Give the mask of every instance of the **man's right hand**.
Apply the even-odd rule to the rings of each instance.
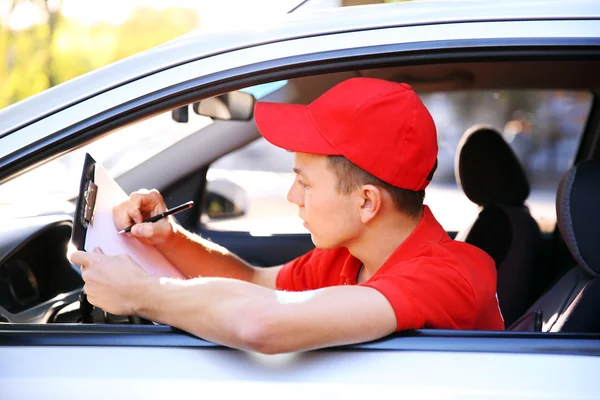
[[[165,218],[153,223],[140,223],[144,220],[161,213],[167,210],[163,197],[158,191],[154,189],[150,191],[143,189],[130,194],[129,199],[118,205],[113,208],[113,219],[116,227],[119,231],[133,225],[131,232],[126,234],[146,243],[154,245],[162,245],[167,243],[175,237],[176,229],[170,218]]]
[[[200,276],[211,277],[226,277],[242,280],[273,289],[276,287],[276,278],[282,266],[267,268],[255,268],[217,244],[190,233],[174,222],[170,217],[162,219],[154,223],[141,223],[141,221],[161,213],[167,210],[162,195],[156,190],[140,190],[131,194],[129,199],[113,208],[113,219],[117,229],[121,230],[133,225],[131,232],[125,234],[155,246],[184,276],[192,278]]]

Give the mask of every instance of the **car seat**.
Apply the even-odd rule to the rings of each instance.
[[[541,235],[539,227],[524,203],[530,192],[529,183],[521,164],[511,148],[495,128],[478,124],[466,131],[459,143],[455,166],[457,182],[469,199],[481,207],[481,211],[471,226],[457,234],[456,239],[472,244],[485,251],[495,260],[497,271],[497,291],[500,308],[507,327],[524,313],[533,301],[532,292],[536,267],[536,259],[541,243]]]
[[[520,319],[511,326],[509,330],[522,331],[569,332],[600,332],[600,281],[598,277],[600,270],[600,247],[598,243],[600,236],[600,213],[597,208],[600,203],[600,160],[590,160],[581,163],[571,168],[562,180],[559,186],[556,203],[557,221],[561,235],[577,264],[569,270],[543,295],[538,299]]]

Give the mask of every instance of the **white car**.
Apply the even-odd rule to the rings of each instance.
[[[569,166],[600,156],[600,3],[591,0],[549,1],[457,2],[422,2],[354,7],[288,17],[253,29],[209,34],[191,34],[80,77],[0,111],[0,399],[137,398],[356,398],[377,397],[503,399],[588,399],[600,397],[593,378],[600,367],[600,309],[592,297],[597,283],[593,241],[600,235],[594,207],[581,205],[589,220],[582,232],[579,224],[567,237],[557,229],[554,199],[560,178]],[[486,205],[477,203],[463,180],[466,197],[454,177],[480,168],[476,162],[461,164],[456,150],[464,130],[475,123],[493,124],[502,132],[516,108],[525,109],[533,130],[521,119],[523,130],[518,131],[534,150],[521,157],[532,188],[528,203],[539,238],[535,247],[512,242],[512,236],[494,231],[490,253],[500,245],[532,255],[528,265],[499,282],[500,305],[516,301],[505,332],[418,330],[399,333],[375,342],[299,353],[270,356],[229,349],[168,327],[134,318],[118,318],[98,311],[84,319],[79,299],[83,281],[66,257],[84,152],[95,157],[128,193],[143,187],[160,189],[170,207],[194,199],[197,206],[177,218],[184,227],[220,243],[254,265],[267,267],[284,263],[312,248],[310,236],[293,222],[294,209],[284,204],[290,155],[264,144],[251,116],[253,99],[307,104],[336,83],[358,75],[411,83],[434,114],[440,137],[439,173],[425,199],[450,233],[467,230]],[[484,176],[474,190],[497,186],[496,178]],[[581,330],[572,324],[581,309],[585,316]],[[204,104],[220,100],[221,109],[202,110]],[[594,190],[584,187],[585,198],[598,200]],[[503,274],[506,260],[494,253]],[[570,217],[570,207],[560,210],[559,218]],[[527,284],[527,292],[510,290]],[[564,186],[558,194],[571,194]]]

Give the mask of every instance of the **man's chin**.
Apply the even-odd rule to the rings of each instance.
[[[311,239],[316,248],[322,250],[327,250],[340,247],[341,246],[336,246],[335,244],[326,242],[322,240],[321,240],[317,237],[311,232]]]

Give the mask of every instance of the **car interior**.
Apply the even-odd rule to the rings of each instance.
[[[485,250],[495,260],[497,271],[497,291],[502,314],[507,327],[525,312],[530,303],[530,296],[534,295],[534,286],[536,259],[542,239],[540,229],[525,203],[530,191],[529,182],[520,162],[507,142],[495,128],[487,126],[476,126],[464,133],[457,151],[457,179],[465,195],[482,209],[476,220],[466,229],[457,234],[456,240],[461,240]],[[475,164],[479,168],[471,168]]]
[[[600,254],[594,242],[599,235],[600,220],[595,208],[599,201],[600,163],[596,160],[600,152],[600,112],[598,101],[600,82],[600,62],[587,60],[516,60],[471,61],[420,65],[385,65],[361,70],[341,70],[319,75],[289,76],[285,85],[259,99],[265,101],[307,104],[333,85],[351,77],[362,76],[409,83],[419,94],[497,90],[579,91],[588,93],[592,100],[570,168],[558,187],[555,219],[550,230],[541,228],[528,205],[531,190],[530,179],[520,161],[497,128],[490,126],[484,117],[462,135],[454,159],[456,179],[465,196],[477,206],[477,213],[460,232],[448,229],[451,236],[482,248],[496,260],[498,276],[498,296],[507,330],[518,332],[600,332],[599,293],[597,275],[600,271]],[[243,108],[252,107],[252,102],[239,106],[243,109],[233,112],[237,90],[231,90],[223,104],[229,113],[226,117],[195,102],[173,110],[173,120],[186,125],[186,112],[213,116],[213,122],[114,178],[127,193],[142,188],[158,188],[163,194],[168,207],[194,200],[196,207],[177,216],[179,223],[188,229],[221,244],[251,264],[262,267],[280,265],[314,248],[309,235],[303,233],[252,235],[248,232],[215,230],[202,222],[208,191],[207,171],[216,160],[241,149],[261,138],[252,118]],[[65,212],[7,222],[0,235],[0,321],[8,323],[131,324],[153,324],[133,317],[117,317],[89,308],[80,299],[82,283],[77,267],[70,264],[65,256],[71,232],[71,215]]]

